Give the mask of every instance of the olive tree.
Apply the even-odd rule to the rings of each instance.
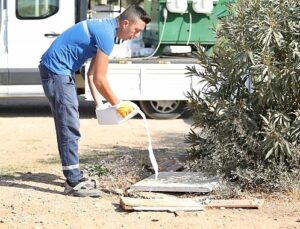
[[[216,173],[229,180],[238,182],[243,188],[260,188],[269,190],[289,188],[295,186],[299,187],[300,144],[300,4],[298,0],[237,0],[228,6],[228,16],[224,17],[216,30],[217,42],[212,55],[208,56],[199,48],[198,56],[203,70],[196,70],[196,68],[189,68],[189,73],[198,76],[201,83],[205,85],[202,90],[189,93],[190,105],[193,115],[194,125],[187,137],[187,141],[192,145],[189,151],[193,161],[191,164],[193,168]]]

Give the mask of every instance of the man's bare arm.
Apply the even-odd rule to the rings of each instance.
[[[109,61],[108,56],[98,49],[97,52],[96,56],[92,59],[89,70],[88,71],[88,82],[90,87],[91,93],[97,106],[101,105],[101,100],[100,93],[110,104],[115,105],[119,103],[119,99],[116,97],[111,88],[108,81],[107,82],[107,78],[106,73],[107,75],[108,61]]]
[[[94,74],[94,65],[95,59],[94,57],[91,61],[87,74],[88,80],[88,82],[92,96],[94,100],[96,107],[100,106],[101,102],[102,103],[101,99],[102,101],[101,95],[95,86],[93,82]]]

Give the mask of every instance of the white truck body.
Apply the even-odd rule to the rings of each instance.
[[[174,64],[170,63],[166,64],[160,63],[149,63],[146,59],[144,64],[136,63],[125,64],[115,63],[109,63],[108,78],[112,88],[122,100],[131,100],[135,101],[148,100],[187,100],[186,94],[193,88],[199,87],[198,80],[196,77],[188,77],[186,68],[187,64],[178,63]],[[86,87],[86,95],[87,99],[91,99],[87,84]]]
[[[39,62],[42,55],[58,35],[76,22],[76,0],[31,0],[27,1],[17,0],[13,1],[9,0],[0,0],[0,97],[18,97],[23,96],[28,97],[44,95],[40,81],[38,69]],[[192,89],[199,88],[198,81],[195,77],[187,77],[186,72],[186,65],[192,66],[196,64],[195,60],[171,60],[162,61],[159,59],[149,59],[151,60],[127,61],[110,60],[107,77],[113,89],[119,98],[123,100],[144,101],[176,101],[187,101],[186,93]],[[87,99],[91,99],[88,87],[86,83],[82,83],[82,91]],[[88,69],[88,64],[84,69]]]

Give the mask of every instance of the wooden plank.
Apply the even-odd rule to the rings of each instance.
[[[132,210],[137,211],[166,211],[170,212],[183,211],[202,211],[204,210],[203,206],[199,207],[133,207]]]
[[[257,209],[261,208],[264,202],[264,200],[260,199],[230,199],[228,200],[213,200],[209,203],[204,206],[206,209],[215,208],[240,208],[253,209]]]
[[[163,192],[188,192],[193,193],[191,192],[206,193],[211,192],[218,184],[218,179],[215,177],[208,177],[198,172],[160,172],[156,181],[153,175],[129,187],[133,190],[138,191],[151,191],[156,192],[154,191]]]
[[[135,210],[139,211],[144,210],[151,211],[155,210],[156,211],[174,211],[178,210],[191,211],[195,211],[204,210],[202,204],[195,201],[191,199],[168,198],[164,199],[140,199],[125,197],[121,197],[120,200],[120,204],[124,210]]]

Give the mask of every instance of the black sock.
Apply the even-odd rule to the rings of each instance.
[[[81,178],[76,182],[72,182],[68,180],[67,181],[68,185],[72,187],[74,187],[80,183],[88,180],[89,179],[83,177]]]
[[[67,180],[68,185],[72,187],[74,187],[80,183],[80,181],[74,182],[70,182],[72,181]]]

